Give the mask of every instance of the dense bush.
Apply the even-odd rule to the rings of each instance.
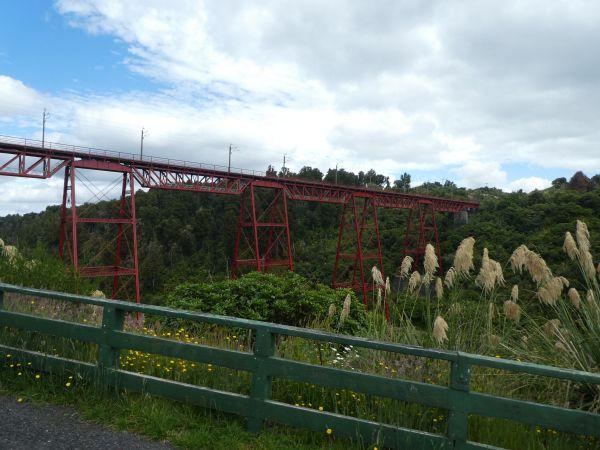
[[[181,283],[222,279],[229,276],[240,200],[234,196],[200,195],[194,192],[156,190],[140,191],[135,194],[139,229],[139,258],[142,298],[145,303],[162,303],[164,296]],[[457,245],[467,236],[475,237],[481,247],[487,247],[496,260],[506,261],[516,246],[523,244],[543,255],[553,271],[562,271],[567,268],[561,253],[562,239],[565,231],[573,229],[576,219],[585,220],[592,234],[600,234],[600,185],[593,176],[590,185],[582,192],[568,189],[566,181],[557,180],[552,187],[543,191],[506,193],[493,188],[466,189],[457,187],[452,183],[426,183],[412,190],[402,184],[399,188],[403,191],[449,197],[471,198],[480,201],[480,208],[468,216],[468,223],[455,222],[452,214],[437,214],[436,219],[440,235],[444,269],[450,267]],[[295,271],[313,281],[329,283],[336,251],[341,205],[294,201],[287,204],[293,241]],[[59,206],[49,206],[44,212],[0,217],[0,238],[24,252],[40,245],[56,255],[58,250]],[[407,212],[381,207],[378,212],[385,275],[393,275],[402,260]],[[80,242],[79,255],[81,263],[95,261],[92,265],[114,264],[110,250],[98,255],[98,250],[114,240],[114,229],[109,225],[82,225],[78,231]],[[363,186],[367,180],[385,187],[385,179],[374,173],[367,172],[358,176],[339,170],[337,182]],[[87,215],[98,217],[112,217],[118,214],[118,201],[105,201],[86,205]],[[320,179],[319,172],[306,167],[297,175],[311,179]],[[94,280],[103,291],[110,292],[112,278]],[[123,293],[123,298],[134,298],[131,285]],[[596,255],[600,250],[600,241],[596,241],[592,250]],[[564,276],[577,276],[574,272]]]
[[[5,250],[4,246],[0,245],[0,281],[6,283],[41,289],[45,289],[87,295],[98,287],[93,280],[79,277],[73,274],[65,264],[42,247],[38,247],[23,255],[17,250],[15,256],[10,256]]]
[[[351,290],[335,290],[322,284],[313,284],[298,274],[290,273],[281,276],[252,272],[236,280],[226,280],[214,282],[188,283],[181,284],[167,296],[167,305],[171,307],[272,322],[300,326],[307,325],[316,320],[326,319],[331,304],[335,305],[336,313],[330,320],[337,326],[344,299],[349,293],[352,301],[349,316],[338,329],[343,332],[354,333],[365,326],[365,309]]]

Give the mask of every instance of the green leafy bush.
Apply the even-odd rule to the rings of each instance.
[[[330,319],[333,328],[342,332],[353,333],[364,327],[366,322],[364,309],[354,293],[348,289],[336,290],[322,284],[314,284],[301,276],[291,272],[281,276],[252,272],[236,280],[225,280],[216,282],[188,283],[181,284],[167,296],[167,305],[171,307],[210,313],[298,326],[305,326],[316,320],[326,319],[331,304],[335,305],[335,314]],[[349,293],[351,297],[351,306],[348,318],[338,327],[340,313],[345,298]]]
[[[18,252],[12,257],[0,247],[0,281],[6,283],[41,289],[46,289],[86,295],[98,288],[94,282],[76,275],[60,260],[41,247],[37,247],[24,257]]]

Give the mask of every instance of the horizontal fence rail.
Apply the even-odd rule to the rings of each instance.
[[[470,390],[470,375],[473,367],[482,367],[554,378],[593,385],[600,385],[600,374],[591,373],[451,351],[382,342],[308,329],[243,319],[35,289],[0,283],[0,325],[97,344],[98,356],[95,364],[8,346],[0,343],[0,351],[32,363],[32,367],[47,372],[76,371],[83,375],[99,379],[108,386],[165,397],[246,417],[249,430],[257,433],[266,421],[315,430],[335,429],[336,435],[349,437],[364,443],[377,442],[381,447],[432,449],[489,449],[494,447],[468,440],[468,416],[473,415],[504,419],[576,434],[600,437],[600,414],[474,392]],[[335,389],[343,389],[447,410],[449,414],[446,434],[437,434],[394,426],[330,412],[320,411],[271,400],[272,380],[278,378],[309,383]],[[276,336],[286,336],[445,361],[451,365],[449,386],[444,386],[394,378],[295,361],[276,357]],[[238,394],[127,371],[119,368],[120,350],[133,350],[214,365],[247,372],[252,375],[250,395]],[[138,313],[251,330],[254,334],[253,353],[182,342],[124,331],[123,326],[126,313]],[[4,293],[10,293],[98,306],[102,308],[102,323],[100,327],[9,311],[3,308]]]

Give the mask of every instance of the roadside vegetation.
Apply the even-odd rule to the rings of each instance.
[[[450,181],[426,183],[412,188],[408,173],[390,187],[384,176],[368,170],[357,174],[340,169],[336,179],[335,169],[323,174],[318,169],[307,167],[297,173],[279,172],[280,177],[293,176],[308,180],[316,180],[402,192],[475,200],[480,203],[479,210],[469,213],[467,223],[451,214],[437,214],[436,220],[441,241],[442,267],[446,270],[452,265],[454,252],[464,238],[470,236],[477,239],[475,265],[480,263],[483,248],[487,247],[493,258],[504,263],[521,243],[541,255],[552,270],[569,278],[577,276],[576,268],[564,259],[561,249],[564,232],[574,228],[576,219],[585,221],[591,233],[600,237],[600,175],[589,178],[579,172],[570,179],[555,179],[551,188],[542,191],[506,193],[494,188],[467,189],[458,187]],[[182,283],[203,283],[228,279],[239,208],[239,197],[164,190],[140,191],[136,193],[141,292],[144,303],[162,304],[169,293]],[[330,284],[336,251],[341,205],[322,204],[295,201],[288,204],[295,271],[312,283]],[[0,238],[27,254],[38,247],[53,255],[58,254],[59,206],[48,206],[44,212],[0,217]],[[378,215],[383,253],[383,274],[392,278],[403,259],[403,243],[408,212],[381,208]],[[115,226],[104,224],[81,224],[78,231],[80,264],[95,266],[114,264]],[[112,200],[78,205],[80,217],[118,217],[118,204]],[[112,280],[108,278],[99,281],[98,289],[111,293]],[[600,238],[592,243],[592,253],[600,255]],[[133,299],[131,287],[119,297]],[[479,292],[471,289],[463,294],[476,298]],[[132,261],[123,261],[124,265],[130,267]]]
[[[451,268],[441,274],[434,250],[429,246],[422,267],[416,267],[410,258],[404,258],[398,269],[398,290],[374,266],[368,313],[353,293],[347,290],[336,291],[291,273],[281,277],[251,273],[237,280],[181,284],[168,295],[165,303],[171,306],[310,327],[400,343],[443,348],[597,372],[600,362],[600,292],[590,233],[585,223],[577,220],[575,229],[563,235],[562,252],[569,278],[552,271],[541,255],[522,245],[516,248],[506,261],[497,261],[494,254],[470,237],[463,240],[454,253]],[[2,389],[13,393],[24,401],[39,400],[76,404],[86,417],[168,441],[183,448],[204,448],[208,438],[214,448],[312,448],[317,447],[348,448],[349,442],[335,439],[335,430],[323,430],[322,436],[281,427],[269,428],[265,436],[255,437],[245,433],[242,420],[159,399],[126,393],[116,396],[99,388],[76,373],[60,378],[28,370],[27,365],[11,362],[11,355],[3,354],[0,360],[0,380]],[[295,405],[345,414],[385,423],[440,433],[444,433],[448,414],[441,410],[307,384],[275,380],[272,398]],[[278,342],[278,357],[442,385],[448,384],[449,368],[445,363],[363,349],[321,344],[301,338],[286,338]],[[597,387],[490,369],[478,369],[472,375],[471,389],[481,392],[598,412],[600,397]],[[122,351],[121,366],[127,370],[240,393],[249,393],[248,373],[133,351]],[[543,449],[598,448],[599,441],[500,420],[474,418],[470,419],[470,439],[514,449]],[[0,264],[1,281],[73,292],[88,288],[91,295],[104,295],[88,282],[72,276],[63,265],[39,250],[23,257],[16,248],[4,248]],[[247,351],[251,349],[252,336],[240,330],[146,317],[142,323],[131,316],[125,326],[133,331],[186,342]],[[19,296],[6,295],[4,308],[99,325],[101,318],[97,308]],[[95,362],[97,349],[90,345],[3,328],[2,343]],[[354,443],[360,448],[376,448],[377,442]],[[385,320],[385,304],[390,308],[390,321]]]

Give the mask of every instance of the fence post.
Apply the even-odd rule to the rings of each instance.
[[[0,311],[4,309],[4,291],[2,290],[0,290]]]
[[[470,374],[470,364],[464,360],[459,351],[457,354],[457,359],[451,363],[450,386],[456,395],[454,395],[454,408],[450,410],[447,431],[447,436],[449,440],[453,442],[453,449],[464,449],[467,447],[468,431],[468,413],[466,413],[466,397],[465,393],[469,392]]]
[[[104,382],[105,386],[108,385],[109,377],[108,379],[107,369],[118,369],[119,363],[120,349],[109,345],[107,341],[112,332],[116,330],[122,330],[124,322],[124,311],[111,306],[103,306],[103,313],[102,324],[101,328],[103,332],[103,342],[99,344],[98,363],[100,375]]]
[[[254,355],[257,361],[257,369],[253,374],[250,395],[251,400],[262,401],[269,398],[271,394],[272,377],[269,375],[268,371],[263,363],[267,358],[273,356],[275,352],[275,336],[268,330],[262,328],[257,330],[256,338],[254,344]],[[255,433],[259,433],[263,424],[263,420],[260,407],[253,406],[253,413],[257,415],[247,417],[247,427],[250,432]]]

